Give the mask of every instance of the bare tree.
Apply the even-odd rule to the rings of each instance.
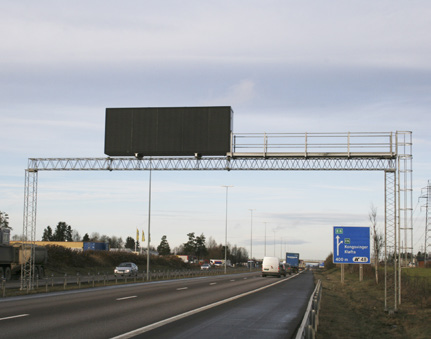
[[[372,203],[371,205],[369,215],[369,219],[371,223],[372,227],[372,234],[373,242],[374,256],[375,276],[376,284],[380,283],[379,282],[378,275],[379,260],[383,245],[383,237],[379,232],[378,234],[377,225],[377,207],[375,207]]]

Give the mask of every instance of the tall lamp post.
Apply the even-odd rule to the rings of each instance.
[[[265,230],[264,245],[264,256],[266,256],[266,246],[267,236],[266,232],[267,228],[267,222],[264,222],[265,226]]]
[[[224,271],[225,275],[227,272],[227,234],[227,230],[228,204],[228,190],[230,187],[234,187],[235,186],[224,185],[220,187],[225,187],[226,189],[226,210],[225,229],[225,246]]]
[[[254,209],[249,209],[251,213],[251,223],[250,240],[250,260],[253,260],[252,249],[252,236],[253,232],[252,234],[253,217],[253,210],[256,210]],[[251,262],[250,264],[250,270],[251,268]]]
[[[147,278],[147,281],[149,281],[150,271],[150,234],[151,228],[150,230],[151,218],[151,206],[152,186],[152,174],[151,161],[151,157],[149,162],[150,166],[149,173],[149,194],[148,215],[148,220],[147,241],[147,270],[146,274]]]

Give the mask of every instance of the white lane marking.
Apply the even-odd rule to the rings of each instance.
[[[118,298],[115,300],[120,301],[134,298],[137,298],[137,296],[130,296],[126,297]]]
[[[244,278],[242,279],[247,280],[249,278]]]
[[[177,290],[185,290],[189,288],[187,287],[184,287],[180,288],[175,289]]]
[[[235,279],[231,279],[233,280],[229,280],[232,282],[237,281]]]
[[[167,324],[189,316],[223,304],[257,292],[291,279],[292,278],[287,278],[265,286],[256,289],[251,291],[240,294],[236,296],[225,299],[214,303],[192,310],[186,312],[160,321],[129,332],[123,334],[110,339],[127,339],[149,331]]]
[[[218,283],[215,282],[213,282],[208,285],[214,285]]]
[[[0,318],[0,321],[5,320],[7,320],[17,318],[29,316],[29,314],[23,314],[19,315],[11,316],[8,317]]]

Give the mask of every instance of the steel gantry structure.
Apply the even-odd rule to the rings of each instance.
[[[412,236],[412,132],[403,132],[325,133],[289,133],[232,134],[231,151],[226,156],[206,157],[199,154],[188,157],[138,157],[76,158],[30,158],[25,174],[23,237],[34,245],[36,232],[37,188],[38,175],[40,171],[182,171],[341,171],[384,171],[385,207],[385,311],[396,311],[401,300],[401,265],[413,251]],[[21,289],[31,289],[34,283],[34,250],[28,260],[33,265],[22,265],[21,276]],[[401,244],[401,235],[405,236]]]

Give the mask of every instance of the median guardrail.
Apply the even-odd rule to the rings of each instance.
[[[318,280],[317,284],[310,298],[304,317],[300,326],[297,332],[296,339],[314,339],[317,331],[319,314],[321,297],[322,293],[322,287],[321,280]]]
[[[209,270],[184,269],[170,270],[153,270],[149,272],[149,277],[144,271],[135,276],[117,276],[103,272],[90,272],[81,274],[71,275],[66,274],[62,275],[56,275],[52,274],[48,275],[43,278],[35,277],[35,285],[31,289],[24,291],[20,291],[20,281],[16,280],[8,281],[0,276],[0,298],[28,293],[39,293],[80,288],[103,287],[101,286],[142,282],[179,279],[223,275],[225,274],[223,269],[214,268]],[[253,272],[248,268],[227,269],[228,274]]]

